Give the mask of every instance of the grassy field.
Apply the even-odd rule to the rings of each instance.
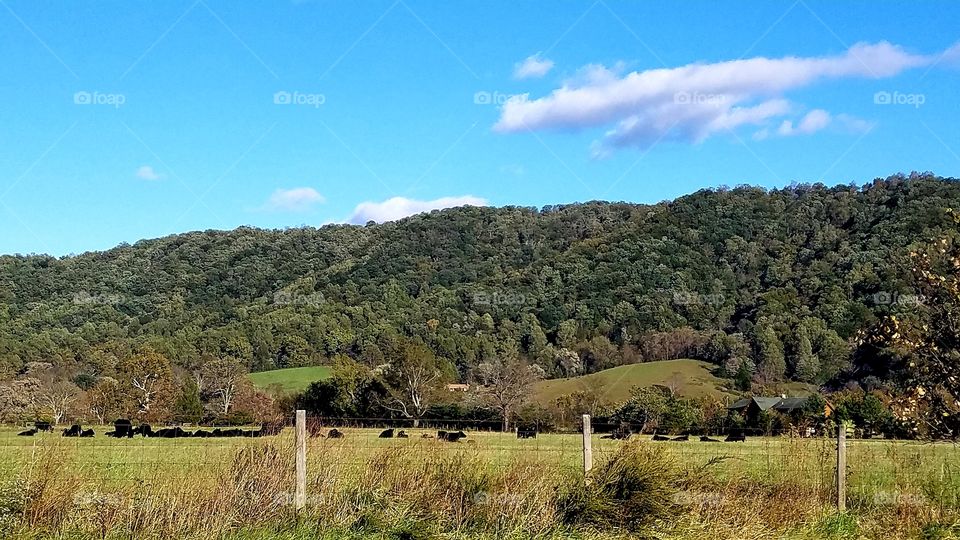
[[[306,367],[290,368],[251,373],[249,376],[254,385],[263,389],[268,389],[272,387],[277,387],[285,392],[298,392],[304,390],[310,383],[328,378],[330,374],[330,368],[323,366],[310,366]]]
[[[293,443],[291,429],[275,437],[252,439],[64,439],[54,434],[23,439],[9,429],[0,431],[0,528],[11,511],[36,528],[76,528],[83,532],[126,531],[138,537],[221,537],[245,527],[260,527],[289,519],[293,488]],[[519,440],[509,434],[468,431],[470,442],[451,444],[420,436],[434,430],[409,430],[410,439],[379,439],[377,429],[344,429],[344,439],[313,438],[308,445],[308,513],[330,530],[396,530],[415,525],[473,534],[547,536],[570,530],[561,522],[557,496],[582,478],[581,436],[574,434],[541,434],[537,439]],[[650,474],[672,479],[672,499],[684,509],[673,521],[659,525],[663,538],[845,538],[810,527],[830,526],[849,532],[850,523],[823,523],[835,498],[835,442],[825,439],[753,438],[744,443],[653,442],[647,437],[626,443],[593,436],[595,462],[598,468],[630,446],[661,456]],[[882,531],[890,538],[909,538],[928,523],[956,518],[960,500],[960,452],[954,444],[881,441],[849,441],[848,498],[857,531]]]
[[[539,382],[535,390],[538,401],[545,404],[553,403],[558,397],[580,391],[597,392],[601,394],[606,402],[614,404],[628,400],[632,388],[660,385],[672,388],[678,395],[689,398],[707,397],[723,401],[735,399],[737,394],[729,389],[730,382],[712,375],[717,366],[706,362],[689,359],[678,359],[625,365],[578,377],[546,380]],[[815,390],[810,385],[792,382],[783,384],[778,390],[791,396],[805,396]]]
[[[711,397],[721,399],[734,396],[724,388],[727,382],[714,376],[711,372],[716,366],[701,361],[682,359],[621,366],[579,377],[540,381],[536,388],[536,394],[539,401],[551,404],[557,397],[579,391],[596,390],[601,391],[609,402],[614,403],[626,400],[631,389],[636,386],[645,387],[655,385],[673,386],[679,394],[685,397]]]

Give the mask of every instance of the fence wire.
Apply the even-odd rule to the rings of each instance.
[[[498,422],[424,419],[417,422],[375,418],[335,419],[307,417],[307,481],[310,500],[323,500],[369,489],[473,471],[495,483],[523,485],[533,480],[545,485],[574,480],[583,476],[584,434],[577,429],[540,431],[524,428],[506,432]],[[86,492],[107,494],[112,490],[149,490],[156,486],[214,486],[236,476],[245,459],[262,460],[262,456],[277,455],[270,465],[292,488],[295,446],[292,416],[283,422],[285,428],[279,434],[257,437],[201,438],[145,438],[115,439],[104,436],[102,427],[93,438],[64,438],[57,432],[19,438],[16,427],[0,428],[0,477],[9,481],[52,474],[73,478],[89,487]],[[622,425],[594,424],[590,438],[594,469],[600,469],[627,446],[638,445],[664,454],[673,468],[705,494],[715,497],[732,489],[787,490],[829,505],[837,500],[837,440],[835,436],[802,437],[787,431],[745,436],[745,441],[703,428],[672,435],[629,432]],[[953,443],[850,438],[847,442],[846,494],[849,508],[923,506],[949,510],[960,510],[960,449]]]

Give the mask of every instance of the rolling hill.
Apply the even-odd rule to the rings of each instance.
[[[553,402],[557,397],[579,391],[590,389],[598,389],[605,394],[607,401],[620,402],[627,399],[632,388],[636,386],[645,387],[655,385],[673,386],[678,394],[687,397],[710,397],[722,399],[736,395],[727,389],[728,381],[715,377],[711,372],[716,366],[705,362],[687,359],[643,363],[621,366],[578,377],[548,380],[544,380],[537,384],[536,393],[538,401],[546,403]]]
[[[308,367],[288,368],[251,373],[249,376],[254,385],[264,390],[276,385],[284,392],[298,392],[304,390],[310,383],[328,378],[331,370],[325,366],[310,366]]]

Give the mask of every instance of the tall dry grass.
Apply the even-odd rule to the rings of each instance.
[[[589,477],[547,455],[517,453],[508,460],[498,460],[470,445],[385,446],[356,460],[322,458],[350,450],[325,439],[312,443],[307,508],[298,514],[293,508],[293,446],[287,438],[239,447],[216,467],[171,475],[168,467],[134,478],[109,478],[78,455],[78,446],[55,441],[34,447],[16,475],[0,480],[0,538],[210,538],[264,539],[287,538],[467,538],[616,538],[651,537],[684,539],[771,538],[949,538],[960,530],[955,494],[960,480],[946,464],[908,486],[925,498],[869,499],[851,493],[849,514],[837,515],[831,508],[833,497],[829,452],[798,452],[793,471],[814,470],[812,475],[761,474],[754,468],[738,468],[739,460],[716,457],[693,468],[663,446],[645,442],[625,443],[599,461]],[[889,467],[908,467],[916,455],[902,452]]]

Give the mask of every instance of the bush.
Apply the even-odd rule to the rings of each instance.
[[[675,517],[679,514],[680,508],[676,500],[681,477],[675,463],[669,460],[661,448],[636,442],[623,445],[617,453],[592,471],[586,480],[580,480],[559,496],[558,507],[565,522],[571,525],[586,524],[605,529],[623,528],[635,532]]]

